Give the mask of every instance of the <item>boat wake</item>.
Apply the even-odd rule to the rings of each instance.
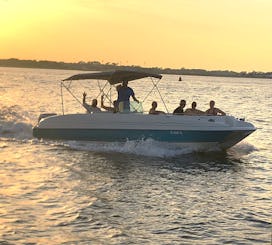
[[[27,112],[23,112],[19,106],[13,106],[9,107],[4,107],[0,108],[0,138],[9,138],[21,140],[28,139],[32,138],[32,125],[30,122],[30,118]]]
[[[185,154],[192,153],[195,149],[188,147],[178,147],[164,143],[152,140],[151,138],[146,140],[135,141],[117,142],[87,142],[71,141],[65,142],[64,146],[71,148],[69,149],[78,150],[95,152],[104,153],[115,153],[132,154],[144,156],[155,157],[172,157]]]
[[[214,148],[204,149],[193,145],[189,146],[182,146],[165,143],[155,141],[151,139],[136,141],[116,142],[96,142],[74,141],[67,141],[61,144],[63,146],[73,150],[84,151],[88,151],[98,153],[114,153],[131,154],[150,157],[169,158],[175,157],[188,154],[192,154],[198,152],[204,152],[209,153],[220,152],[219,148]],[[240,155],[245,155],[252,151],[254,147],[248,144],[244,143],[240,143],[237,147]]]
[[[238,155],[242,156],[243,155],[247,155],[255,151],[258,151],[258,147],[257,149],[254,145],[252,145],[246,142],[241,142],[239,143],[228,150],[228,151],[230,154],[238,156]]]

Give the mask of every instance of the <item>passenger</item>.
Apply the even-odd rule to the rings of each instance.
[[[115,107],[108,107],[104,105],[104,95],[102,95],[101,98],[101,108],[105,109],[105,110],[115,113],[119,112],[118,111],[118,105],[117,100],[114,100],[113,102],[113,106]]]
[[[200,110],[196,109],[197,104],[196,102],[192,102],[192,108],[190,108],[186,109],[185,113],[183,114],[190,115],[202,115],[206,113]]]
[[[83,103],[82,103],[84,107],[87,111],[88,113],[97,112],[101,112],[101,109],[97,107],[97,99],[93,99],[92,102],[92,104],[91,105],[87,103],[86,102],[86,97],[87,95],[85,91],[83,94]]]
[[[180,102],[180,106],[176,108],[173,112],[173,114],[179,115],[183,115],[184,113],[184,108],[186,104],[186,101],[185,100],[181,100]]]
[[[157,115],[160,114],[165,114],[165,112],[156,110],[157,106],[157,102],[155,101],[153,101],[152,104],[152,106],[150,110],[149,109],[149,114]]]
[[[227,114],[218,108],[214,107],[215,105],[215,103],[212,99],[210,102],[210,107],[206,112],[206,114],[211,115],[221,115],[223,116]]]
[[[131,95],[132,99],[138,103],[139,103],[138,99],[135,96],[135,94],[132,88],[128,87],[128,81],[123,81],[122,84],[122,86],[117,86],[116,88],[118,93],[118,97],[117,101],[118,105],[123,104],[123,111],[129,111],[130,109],[130,104],[129,100]]]

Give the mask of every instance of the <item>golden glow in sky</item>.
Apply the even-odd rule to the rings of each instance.
[[[272,0],[266,0],[111,0],[0,0],[0,59],[7,58],[46,60],[70,62],[87,61],[113,62],[125,65],[137,65],[149,67],[192,68],[244,71],[272,71],[272,13]]]

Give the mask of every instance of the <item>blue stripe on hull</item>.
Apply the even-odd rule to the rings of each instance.
[[[237,143],[245,137],[251,132],[247,131],[234,131],[236,132],[228,131],[186,131],[164,130],[148,130],[112,129],[43,129],[36,127],[33,130],[33,136],[39,138],[53,139],[72,140],[100,141],[118,141],[135,140],[139,140],[151,138],[157,141],[172,142],[223,142],[227,140],[231,139]]]

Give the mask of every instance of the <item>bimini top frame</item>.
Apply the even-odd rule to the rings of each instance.
[[[151,77],[156,78],[161,80],[162,76],[158,74],[154,74],[141,72],[134,71],[120,70],[115,70],[117,71],[113,71],[94,73],[86,73],[74,75],[68,78],[63,80],[64,81],[77,80],[93,79],[102,80],[106,80],[112,85],[114,85],[120,83],[124,81],[130,81],[139,79],[147,77]]]
[[[72,81],[79,80],[106,80],[107,82],[102,86],[98,82],[98,86],[100,90],[98,97],[102,94],[106,95],[106,98],[108,98],[110,102],[111,103],[112,103],[111,96],[111,89],[105,93],[104,89],[106,88],[107,84],[114,85],[121,83],[124,81],[131,81],[141,79],[146,77],[150,77],[153,84],[153,86],[148,94],[147,94],[142,102],[144,102],[154,89],[156,89],[160,96],[161,100],[162,101],[167,112],[169,112],[161,94],[157,86],[159,82],[162,77],[162,75],[158,74],[148,73],[135,71],[123,70],[118,70],[114,71],[101,72],[91,73],[87,73],[77,74],[67,78],[61,81],[61,89],[62,111],[64,115],[63,93],[62,89],[63,87],[82,105],[81,101],[72,93],[70,89],[71,83]],[[156,82],[151,78],[156,78],[157,80]],[[68,84],[64,83],[68,81]],[[107,95],[110,93],[110,96]]]

